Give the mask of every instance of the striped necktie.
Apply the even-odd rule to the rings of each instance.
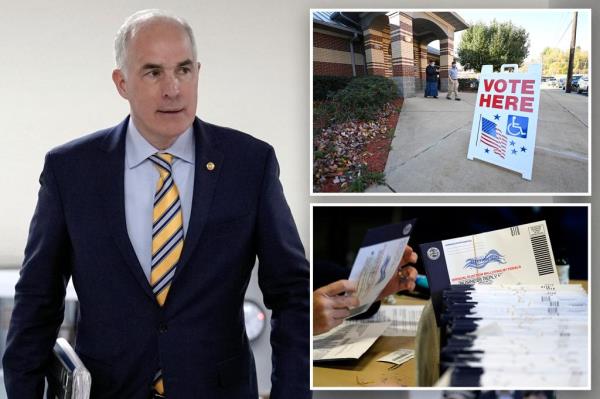
[[[166,153],[158,153],[149,157],[159,172],[159,178],[154,198],[152,240],[152,249],[150,282],[154,294],[160,306],[164,305],[175,272],[176,266],[181,254],[183,246],[183,218],[179,194],[172,175],[172,169],[173,155]],[[162,371],[160,369],[154,378],[153,387],[160,394],[164,394]]]

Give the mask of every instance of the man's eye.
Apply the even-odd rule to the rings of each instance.
[[[160,76],[160,71],[158,70],[151,70],[145,74],[148,76],[151,77],[156,77]]]
[[[183,74],[187,74],[191,72],[191,68],[187,67],[181,67],[179,71]]]

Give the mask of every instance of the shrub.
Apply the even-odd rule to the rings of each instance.
[[[353,192],[364,192],[369,186],[374,185],[380,185],[385,184],[385,176],[383,172],[370,172],[366,169],[362,174],[357,177],[351,184],[348,189],[348,191]]]
[[[329,127],[334,120],[335,116],[336,108],[334,103],[330,101],[313,101],[313,133],[317,134],[323,129]]]
[[[339,91],[333,96],[333,100],[336,104],[336,121],[359,120],[369,121],[375,118],[377,112],[387,103],[398,97],[397,87],[393,81],[384,77],[378,76],[367,76],[354,79],[343,89]]]
[[[350,77],[328,76],[313,76],[313,100],[320,101],[326,100],[330,96],[334,95],[338,91],[346,87],[350,81],[354,78]]]

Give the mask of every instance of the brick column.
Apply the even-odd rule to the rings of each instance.
[[[393,76],[392,65],[392,59],[390,48],[391,44],[390,33],[390,28],[389,24],[385,24],[387,25],[383,28],[382,37],[382,47],[384,58],[384,72],[386,77],[390,78]]]
[[[426,76],[425,70],[428,64],[427,54],[427,44],[420,42],[414,42],[415,60],[415,65],[417,70],[416,74],[415,83],[415,89],[418,93],[418,91],[424,91],[425,88]]]
[[[370,27],[363,31],[365,49],[367,72],[370,75],[385,76],[384,37],[383,39],[384,32],[374,28]]]
[[[441,91],[448,92],[448,71],[450,67],[453,60],[453,43],[454,31],[449,29],[448,37],[444,39],[440,39],[440,69]]]
[[[401,96],[406,97],[415,97],[415,78],[416,74],[414,61],[412,19],[409,15],[396,11],[388,14],[390,26],[392,65],[393,79],[397,85]]]

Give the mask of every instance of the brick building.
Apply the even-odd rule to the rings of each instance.
[[[313,75],[346,76],[377,75],[392,78],[396,83],[402,96],[411,97],[424,88],[425,76],[425,68],[430,60],[434,60],[440,67],[441,90],[446,91],[448,84],[448,69],[453,59],[454,47],[453,39],[455,32],[468,28],[466,22],[455,12],[408,11],[392,10],[388,12],[313,12]],[[439,39],[440,47],[439,51],[427,45]]]

